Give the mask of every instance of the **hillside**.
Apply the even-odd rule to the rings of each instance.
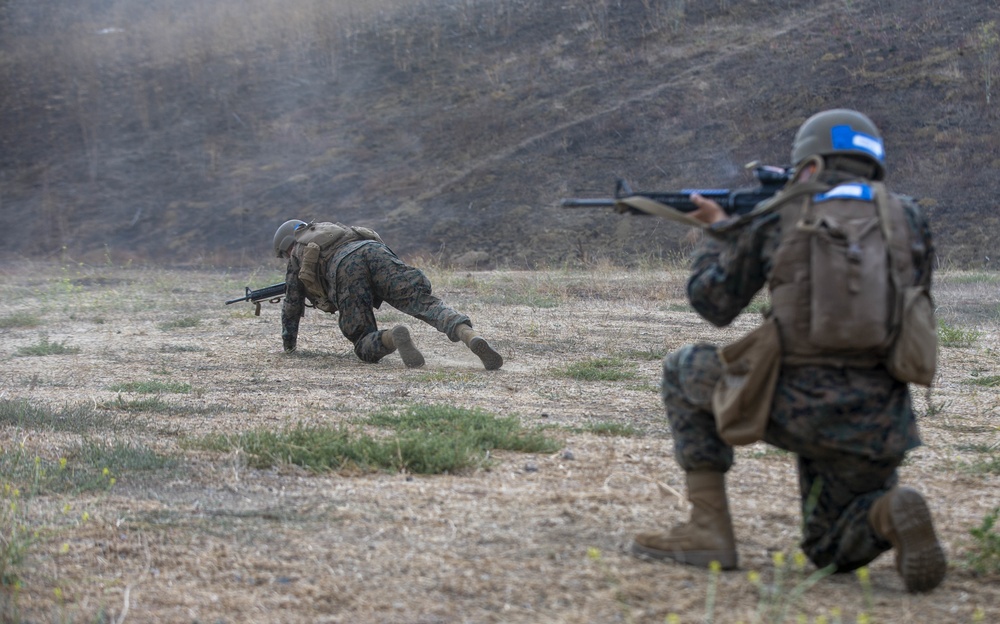
[[[399,254],[449,264],[477,251],[481,268],[571,265],[599,260],[638,265],[685,253],[684,229],[662,221],[557,207],[561,196],[609,196],[615,177],[626,177],[640,190],[752,185],[742,165],[753,160],[785,165],[795,129],[810,113],[842,105],[867,112],[885,133],[891,182],[897,190],[919,197],[931,216],[942,260],[949,266],[991,268],[998,258],[998,102],[1000,9],[993,1],[881,0],[776,1],[684,0],[284,0],[142,3],[119,0],[0,0],[0,249],[4,257],[129,262],[170,266],[254,266],[267,261],[273,230],[287,218],[335,220],[375,227]]]

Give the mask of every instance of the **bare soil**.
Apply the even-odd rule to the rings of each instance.
[[[661,356],[687,341],[731,341],[757,322],[749,312],[721,332],[698,318],[684,303],[684,270],[634,270],[600,267],[580,271],[486,272],[427,271],[439,295],[469,316],[507,361],[500,371],[486,372],[469,351],[415,320],[408,324],[428,364],[408,371],[395,355],[374,366],[357,361],[332,316],[308,311],[294,356],[281,352],[279,306],[265,304],[257,318],[249,304],[222,305],[249,284],[256,288],[282,280],[277,270],[234,273],[29,263],[0,265],[0,319],[36,315],[38,326],[0,328],[0,398],[51,407],[91,404],[105,411],[139,396],[110,389],[114,384],[155,380],[190,384],[191,392],[161,395],[171,409],[130,415],[125,429],[90,435],[145,446],[180,461],[170,470],[114,472],[117,484],[106,492],[41,496],[21,501],[38,535],[19,570],[20,590],[4,589],[5,613],[22,621],[207,622],[662,622],[673,612],[684,622],[859,621],[894,623],[1000,621],[999,578],[975,576],[963,562],[975,544],[968,533],[996,505],[1000,474],[974,467],[997,457],[999,388],[970,383],[997,373],[998,282],[994,274],[943,273],[936,288],[941,317],[974,336],[969,347],[942,347],[940,371],[931,393],[913,389],[924,443],[902,467],[902,480],[924,491],[951,563],[946,581],[930,595],[906,594],[888,553],[871,564],[869,585],[850,574],[826,578],[795,600],[795,588],[814,569],[795,563],[800,518],[794,458],[760,444],[740,448],[728,482],[742,569],[718,575],[681,565],[639,561],[626,553],[632,534],[686,518],[682,473],[672,459],[672,440],[657,392]],[[254,471],[239,454],[195,451],[188,442],[208,433],[231,433],[305,423],[332,423],[415,403],[480,408],[546,429],[565,446],[551,455],[494,452],[491,466],[465,474],[429,476],[377,473],[311,474],[292,466]],[[82,436],[5,424],[0,441],[6,452],[19,445],[49,460],[72,455]],[[602,357],[622,358],[636,378],[619,382],[577,381],[562,374],[566,365]],[[18,353],[44,339],[80,349],[78,354],[27,357]],[[762,596],[791,603],[785,618],[759,615]],[[602,436],[588,431],[610,422],[634,427],[636,435]],[[385,305],[379,320],[389,325],[407,318]],[[706,619],[706,601],[713,595],[715,617]],[[776,552],[788,557],[784,568],[775,563]],[[760,589],[748,573],[760,574]]]

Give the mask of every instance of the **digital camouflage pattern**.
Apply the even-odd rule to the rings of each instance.
[[[823,366],[784,366],[780,372],[765,442],[797,454],[804,523],[802,550],[819,567],[834,563],[841,572],[861,567],[892,546],[875,533],[868,522],[868,511],[874,501],[897,483],[896,469],[908,450],[920,444],[908,386],[891,377],[884,368],[858,369]],[[780,236],[778,214],[766,214],[736,223],[722,222],[696,252],[687,288],[690,301],[699,314],[717,326],[729,325],[767,282]],[[711,404],[713,390],[722,370],[716,346],[704,343],[684,346],[664,359],[661,392],[674,438],[675,456],[684,471],[728,471],[733,462],[733,449],[718,436]],[[910,201],[904,201],[909,225],[919,243],[914,246],[915,283],[931,284],[933,248],[928,224],[918,208]]]
[[[447,306],[432,293],[431,283],[421,270],[405,265],[385,244],[370,240],[348,242],[327,261],[326,275],[328,296],[335,304],[339,312],[339,326],[344,336],[351,341],[358,357],[365,362],[376,362],[393,351],[383,345],[381,336],[384,331],[378,329],[374,312],[384,302],[405,313],[426,322],[445,334],[454,342],[459,341],[457,330],[461,324],[472,325],[469,317]],[[282,310],[282,337],[285,350],[293,350],[296,346],[299,323],[309,298],[298,275],[301,263],[293,248],[286,271],[286,294]]]

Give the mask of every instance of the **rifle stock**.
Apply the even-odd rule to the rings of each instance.
[[[777,193],[789,180],[791,168],[760,165],[755,165],[754,175],[760,183],[759,187],[746,189],[683,189],[679,191],[653,192],[635,192],[625,180],[620,179],[616,181],[614,197],[608,198],[570,198],[561,200],[561,207],[566,208],[596,208],[613,207],[617,212],[644,215],[650,214],[621,201],[633,197],[643,197],[665,205],[683,213],[692,212],[697,208],[690,199],[691,194],[697,193],[718,203],[728,215],[739,215],[748,213],[759,203],[768,199]]]

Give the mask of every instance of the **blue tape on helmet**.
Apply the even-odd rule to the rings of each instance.
[[[854,131],[848,124],[831,127],[831,137],[832,147],[836,150],[852,150],[865,152],[880,163],[884,161],[884,147],[880,138]]]

